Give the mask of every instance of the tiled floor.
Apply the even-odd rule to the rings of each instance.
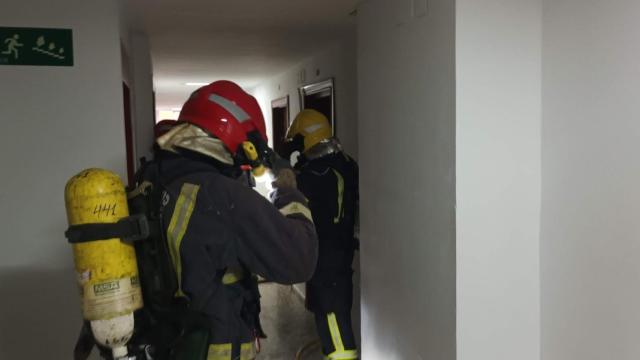
[[[262,312],[261,316],[263,327],[269,338],[262,341],[262,351],[258,356],[257,360],[295,360],[296,352],[303,346],[317,339],[313,318],[312,314],[305,310],[301,297],[289,286],[282,286],[274,284],[262,284],[260,288],[262,296]],[[322,360],[319,348],[315,346],[316,350],[304,355],[301,360]]]

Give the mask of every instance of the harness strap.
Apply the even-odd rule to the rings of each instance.
[[[119,238],[126,242],[132,242],[146,239],[150,236],[149,222],[144,214],[138,214],[120,219],[117,223],[94,223],[69,226],[65,234],[69,243],[74,244]]]

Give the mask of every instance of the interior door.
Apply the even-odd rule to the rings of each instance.
[[[129,186],[133,184],[135,164],[135,158],[133,143],[133,132],[131,109],[131,103],[130,90],[127,84],[123,81],[123,93],[124,115],[124,124],[125,132],[126,150],[127,172],[127,182]]]
[[[274,149],[278,154],[282,154],[285,140],[286,133],[288,129],[290,120],[289,115],[289,97],[288,96],[272,101],[272,138]]]

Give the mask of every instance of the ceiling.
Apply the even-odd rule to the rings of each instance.
[[[355,9],[357,0],[131,0],[136,24],[149,36],[153,61],[157,108],[162,109],[178,108],[195,88],[184,85],[189,82],[209,82],[219,79],[230,79],[247,88],[251,88],[268,78],[283,72],[354,28],[355,20],[350,14]]]

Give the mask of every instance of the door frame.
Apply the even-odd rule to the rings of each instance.
[[[287,128],[289,127],[291,123],[290,112],[290,97],[287,93],[287,95],[276,99],[271,101],[271,105],[272,115],[273,113],[273,109],[280,108],[285,108]],[[273,138],[273,117],[272,120],[272,136]]]
[[[285,96],[271,101],[271,135],[272,145],[275,150],[277,148],[276,143],[276,136],[275,132],[276,126],[273,117],[274,109],[280,109],[285,108],[285,118],[286,116],[285,123],[286,121],[285,128],[285,134],[291,123],[290,110],[289,96],[288,94]]]
[[[135,170],[135,155],[134,134],[134,130],[132,108],[132,98],[131,89],[126,81],[122,81],[123,105],[124,128],[125,136],[126,157],[127,179],[127,185],[133,185]]]
[[[286,108],[287,121],[287,125],[290,125],[290,109],[289,96],[287,93],[287,95],[277,99],[271,101],[271,109],[278,108]]]

